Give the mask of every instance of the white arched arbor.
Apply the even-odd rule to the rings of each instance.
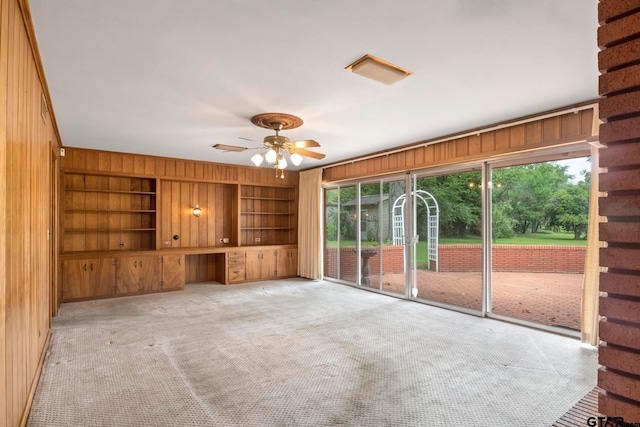
[[[439,219],[439,207],[435,198],[429,193],[423,190],[411,191],[411,196],[414,197],[414,225],[417,221],[417,211],[416,207],[419,199],[423,203],[426,208],[427,214],[427,232],[428,254],[428,268],[431,269],[432,261],[436,272],[438,271],[438,241]],[[401,195],[394,203],[392,211],[393,213],[393,245],[405,245],[404,227],[405,221],[405,213],[406,195]],[[416,233],[416,244],[419,237]]]

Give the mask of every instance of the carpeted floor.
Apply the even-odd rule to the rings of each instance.
[[[65,304],[54,321],[51,344],[27,426],[356,426],[455,426],[549,426],[596,384],[597,350],[570,338],[397,299],[333,283],[290,280],[227,286],[217,285],[189,285],[186,291]]]

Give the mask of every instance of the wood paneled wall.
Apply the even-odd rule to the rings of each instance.
[[[55,173],[52,169],[52,156],[59,146],[53,118],[50,112],[42,116],[42,98],[47,88],[39,73],[37,51],[30,36],[30,20],[24,4],[17,0],[0,0],[0,426],[15,426],[26,421],[27,412],[39,375],[50,328],[50,307],[52,271],[52,252],[51,225],[55,216],[51,181]]]
[[[223,184],[199,182],[175,181],[161,180],[161,205],[159,221],[160,225],[160,241],[157,247],[162,248],[237,246],[237,228],[232,226],[237,223],[237,217],[238,184]],[[203,211],[200,217],[195,217],[191,211],[197,202]],[[224,238],[229,238],[228,244],[220,241]],[[172,237],[178,236],[177,241]]]
[[[101,172],[113,174],[121,173],[126,175],[154,177],[162,179],[170,179],[196,181],[214,181],[224,183],[241,183],[274,186],[297,186],[299,178],[297,171],[287,171],[284,179],[277,177],[272,169],[266,168],[249,167],[198,161],[133,154],[75,148],[68,147],[61,161],[61,169],[66,170]]]
[[[640,66],[638,62],[640,47],[640,2],[624,0],[601,0],[598,7],[600,26],[598,33],[598,43],[601,49],[598,59],[601,75],[599,80],[600,100],[600,116],[603,122],[600,128],[600,140],[607,148],[600,150],[600,165],[609,171],[600,175],[600,191],[608,193],[599,199],[600,214],[607,217],[607,222],[600,225],[600,238],[608,244],[600,252],[600,265],[608,269],[600,275],[600,290],[607,293],[600,298],[599,312],[604,317],[600,322],[600,334],[599,361],[602,366],[598,373],[598,385],[602,390],[599,394],[599,412],[606,415],[624,418],[625,423],[640,423]]]
[[[428,145],[429,141],[422,142],[414,148],[395,153],[381,153],[375,157],[364,160],[355,160],[349,163],[326,168],[323,173],[323,182],[334,182],[411,170],[417,170],[440,165],[487,159],[494,156],[537,149],[585,140],[593,135],[595,115],[593,107],[576,112],[572,112],[504,127],[496,130],[482,131],[470,136],[456,137]]]

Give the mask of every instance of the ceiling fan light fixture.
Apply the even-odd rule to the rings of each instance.
[[[271,149],[265,154],[265,159],[268,163],[272,164],[276,162],[277,158],[277,154],[275,150]]]
[[[367,54],[345,68],[347,70],[382,83],[389,85],[396,83],[412,74],[412,72],[373,56]]]
[[[264,154],[260,153],[253,156],[252,156],[250,160],[256,165],[254,166],[259,166],[262,162],[264,159]]]
[[[290,155],[290,158],[292,162],[295,166],[299,166],[302,162],[303,161],[303,157],[300,155],[296,153],[294,153]]]
[[[280,158],[278,161],[278,168],[282,170],[283,169],[285,169],[288,165],[286,160],[284,157],[280,157]]]

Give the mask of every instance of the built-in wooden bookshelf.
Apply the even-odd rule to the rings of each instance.
[[[294,244],[297,240],[297,196],[295,188],[241,185],[240,219],[241,246]]]
[[[65,173],[63,177],[63,240],[62,245],[64,253],[118,250],[146,250],[155,249],[156,235],[156,179],[121,176],[95,175],[87,173]]]

